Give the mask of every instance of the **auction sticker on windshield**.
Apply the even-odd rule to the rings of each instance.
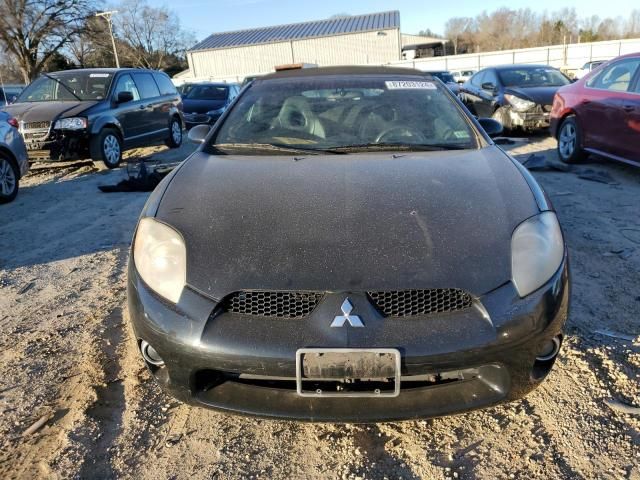
[[[388,90],[409,89],[420,89],[433,90],[437,89],[436,85],[432,82],[420,81],[386,81],[385,84]]]

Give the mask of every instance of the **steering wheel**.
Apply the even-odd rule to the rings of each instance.
[[[386,129],[377,135],[374,143],[382,143],[393,142],[393,139],[399,139],[402,141],[408,138],[417,139],[417,143],[427,143],[427,140],[424,134],[418,130],[414,128],[406,126],[395,126]]]

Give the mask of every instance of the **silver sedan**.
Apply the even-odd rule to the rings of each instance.
[[[19,180],[28,172],[29,166],[26,148],[22,137],[18,129],[18,125],[17,121],[5,112],[0,112],[0,204],[11,202],[17,196],[19,185]]]

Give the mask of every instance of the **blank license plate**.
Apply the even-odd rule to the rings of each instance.
[[[400,390],[400,352],[395,349],[339,349],[307,348],[296,351],[296,377],[298,394],[302,396],[325,397],[339,396],[354,397],[394,397],[398,395]]]

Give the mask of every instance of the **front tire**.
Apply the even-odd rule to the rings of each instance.
[[[8,203],[14,200],[17,196],[19,185],[19,173],[17,165],[14,160],[4,153],[0,153],[0,204]]]
[[[93,161],[110,169],[118,167],[122,159],[122,141],[117,131],[110,128],[105,128],[95,137],[91,139],[90,150],[90,154]]]
[[[557,149],[558,155],[561,161],[568,164],[578,163],[584,160],[587,155],[581,146],[582,142],[581,132],[575,116],[570,116],[565,118],[558,131],[558,144]]]
[[[165,143],[170,148],[178,148],[182,145],[183,135],[182,123],[177,117],[173,117],[171,120],[169,132],[169,136]]]

